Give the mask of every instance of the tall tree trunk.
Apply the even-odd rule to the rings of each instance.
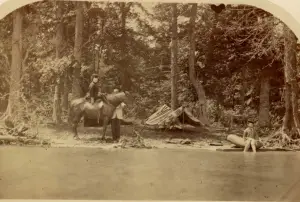
[[[268,127],[270,123],[270,118],[269,114],[270,106],[269,98],[270,90],[270,78],[268,72],[270,72],[266,69],[267,70],[263,70],[261,77],[260,99],[260,105],[259,112],[258,123],[259,127]]]
[[[72,60],[70,64],[66,69],[64,73],[64,79],[63,83],[64,87],[62,88],[64,89],[63,94],[63,99],[62,103],[64,110],[68,110],[69,104],[69,93],[70,93],[72,89],[73,77],[72,79],[73,73],[73,72],[77,64],[74,59],[75,58],[70,59]]]
[[[102,72],[103,69],[102,69],[105,65],[103,56],[102,52],[102,48],[101,47],[99,53],[99,57],[98,70],[97,68],[98,73]],[[103,77],[103,73],[104,73],[103,71],[102,75]]]
[[[79,2],[81,1],[77,2],[76,17],[75,37],[74,50],[74,57],[76,61],[76,65],[74,70],[73,73],[72,94],[72,98],[75,99],[81,97],[83,94],[82,89],[80,85],[81,64],[82,45],[83,41],[83,22],[84,18],[83,13],[83,3],[85,2]]]
[[[69,71],[67,68],[64,73],[63,82],[63,88],[62,103],[62,107],[64,110],[68,110],[68,97],[70,90],[70,86]]]
[[[72,87],[72,82],[71,78],[72,76],[71,71],[71,67],[69,66],[68,65],[65,69],[63,77],[63,84],[62,101],[62,109],[66,112],[68,111],[69,103],[69,93],[71,93]],[[64,28],[64,36],[69,38],[66,26],[62,28]]]
[[[99,72],[99,51],[97,48],[95,51],[95,61],[94,68],[94,72],[97,73]]]
[[[178,68],[177,64],[178,56],[178,44],[177,17],[177,5],[178,4],[174,3],[172,5],[172,32],[171,51],[171,106],[172,110],[175,110],[178,106],[178,87],[177,89],[178,81]]]
[[[18,9],[13,12],[13,23],[12,44],[12,56],[11,69],[9,98],[8,103],[7,114],[10,116],[14,116],[16,112],[17,112],[20,105],[21,76],[22,66],[22,32],[23,16],[22,9]]]
[[[197,5],[195,2],[193,5],[192,3],[190,22],[189,38],[190,40],[189,59],[189,78],[197,93],[199,106],[200,107],[199,112],[199,117],[201,121],[205,124],[208,124],[208,122],[206,110],[206,97],[204,88],[200,80],[197,78],[195,70],[195,25],[197,10]]]
[[[127,54],[127,36],[126,27],[127,13],[129,12],[130,6],[131,5],[127,5],[126,2],[121,2],[121,29],[122,37],[121,35],[122,40],[121,41],[121,45],[122,57],[120,65],[121,73],[121,83],[123,90],[129,90],[130,88],[130,81],[128,77],[128,66],[129,66]]]
[[[52,116],[53,122],[57,124],[61,123],[61,110],[62,112],[61,105],[61,99],[63,84],[63,78],[60,73],[57,75],[57,79],[56,81],[54,94],[53,105],[53,112]],[[58,7],[57,10],[57,17],[58,21],[56,33],[56,59],[60,59],[62,55],[61,50],[62,52],[63,38],[63,23],[62,19],[63,11],[62,5],[63,7],[63,2],[60,1],[56,3]]]
[[[246,67],[243,67],[241,73],[242,82],[241,95],[241,101],[240,99],[241,103],[240,102],[241,106],[241,113],[244,113],[245,107],[245,100],[247,88],[246,77],[246,71],[247,71]]]
[[[283,129],[287,130],[291,130],[292,126],[293,118],[292,112],[291,93],[291,86],[286,83],[285,82],[284,93],[285,110],[285,114],[283,120]]]
[[[291,119],[294,124],[293,125],[296,129],[298,133],[299,136],[300,134],[300,124],[298,110],[298,90],[299,92],[297,81],[297,59],[296,57],[297,39],[293,32],[285,25],[284,30],[284,34],[285,38],[284,43],[285,47],[284,54],[284,61],[285,84],[286,90],[290,88],[291,95],[290,100],[292,111],[292,115]],[[286,113],[285,118],[287,118],[287,114]]]
[[[99,62],[98,63],[98,67],[97,72],[100,73],[101,71],[102,65],[104,65],[103,51],[104,45],[104,33],[105,19],[103,18],[101,18],[101,36],[100,45],[100,49],[98,53],[98,58]],[[125,24],[126,26],[126,23]]]

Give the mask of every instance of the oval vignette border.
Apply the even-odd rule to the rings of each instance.
[[[281,20],[294,32],[296,36],[300,39],[300,13],[297,8],[300,8],[300,0],[290,0],[286,1],[282,0],[186,0],[182,1],[178,0],[133,0],[140,2],[155,2],[176,3],[174,2],[183,3],[209,3],[218,4],[222,3],[227,4],[243,4],[257,7],[265,10],[271,13],[276,17]],[[0,19],[3,19],[7,15],[12,12],[16,9],[31,3],[38,2],[42,0],[18,0],[20,1],[12,0],[0,0]],[[127,0],[116,0],[119,1],[125,1],[130,2]],[[91,0],[94,1],[102,1],[100,0]],[[82,0],[74,0],[77,1],[84,1]],[[117,1],[115,0],[109,0],[112,1]],[[69,0],[64,0],[67,1]]]
[[[300,0],[290,0],[286,1],[282,0],[183,0],[185,1],[179,0],[131,0],[129,1],[148,2],[155,2],[176,3],[174,2],[183,3],[203,3],[222,4],[220,3],[229,4],[243,4],[257,7],[262,9],[272,14],[276,17],[281,20],[294,32],[298,39],[300,39],[300,11],[296,8],[300,8]],[[0,20],[4,18],[4,17],[12,12],[17,9],[28,4],[41,1],[42,0],[0,0]],[[122,1],[129,2],[128,0],[108,0],[111,1]],[[24,200],[6,200],[0,201],[22,201]],[[33,200],[36,201],[53,201],[51,200]],[[90,1],[88,0],[72,0],[75,1]],[[92,1],[106,1],[104,0],[89,0]],[[54,200],[63,202],[66,200]],[[78,201],[89,201],[87,200],[75,200]],[[94,200],[97,201],[108,201],[106,200]],[[107,200],[110,201],[116,201],[114,200]],[[31,201],[30,199],[25,201]],[[73,201],[72,199],[67,201]],[[66,1],[71,1],[69,0],[63,0]]]

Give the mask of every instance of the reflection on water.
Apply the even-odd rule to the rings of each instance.
[[[299,153],[276,153],[266,152],[259,153],[228,152],[214,152],[190,150],[169,150],[165,149],[145,150],[121,150],[107,151],[99,149],[69,148],[53,148],[47,149],[35,148],[1,147],[0,152],[0,198],[39,199],[96,199],[163,200],[276,200],[283,196],[288,191],[300,176]],[[293,189],[288,195],[294,194]]]

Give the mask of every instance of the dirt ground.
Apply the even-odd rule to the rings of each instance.
[[[24,137],[16,136],[5,137],[0,134],[0,145],[38,146],[39,145],[45,147],[74,147],[89,148],[112,149],[127,149],[131,148],[148,149],[162,148],[179,149],[201,149],[215,151],[242,151],[242,148],[237,148],[229,142],[226,139],[229,134],[242,135],[242,128],[229,131],[221,127],[212,126],[208,128],[194,128],[193,131],[181,130],[156,130],[148,128],[140,124],[128,125],[121,125],[121,137],[119,142],[113,142],[111,136],[111,129],[109,125],[108,127],[105,140],[101,140],[102,132],[102,127],[84,127],[81,124],[78,129],[79,140],[74,139],[70,126],[67,124],[63,124],[60,126],[56,126],[49,124],[49,125],[37,128],[32,128],[26,131],[29,134]],[[267,144],[268,137],[262,137],[261,139],[264,143],[264,147],[259,150],[262,151],[300,151],[299,146],[288,145],[285,147],[279,144]]]
[[[189,149],[206,148],[214,149],[223,146],[230,147],[231,145],[226,139],[227,134],[221,131],[209,129],[209,131],[202,129],[198,129],[194,132],[180,131],[162,131],[147,129],[141,126],[125,125],[121,127],[121,139],[119,143],[113,143],[111,139],[111,130],[109,125],[108,128],[105,142],[100,139],[102,132],[102,128],[95,128],[89,127],[89,128],[81,126],[78,129],[80,140],[75,140],[71,131],[67,126],[57,127],[44,127],[38,129],[38,137],[42,139],[50,141],[52,147],[92,147],[108,149],[118,148],[122,143],[124,139],[128,142],[128,140],[133,140],[138,138],[134,132],[137,131],[140,135],[139,139],[146,145],[146,148],[185,148]]]

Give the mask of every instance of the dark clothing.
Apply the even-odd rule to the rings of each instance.
[[[89,91],[88,91],[90,99],[91,98],[92,98],[96,99],[98,96],[99,88],[96,83],[92,82],[91,82],[89,86]]]
[[[111,125],[112,135],[113,140],[119,140],[120,138],[120,119],[114,118],[116,119],[112,119],[111,121]]]

